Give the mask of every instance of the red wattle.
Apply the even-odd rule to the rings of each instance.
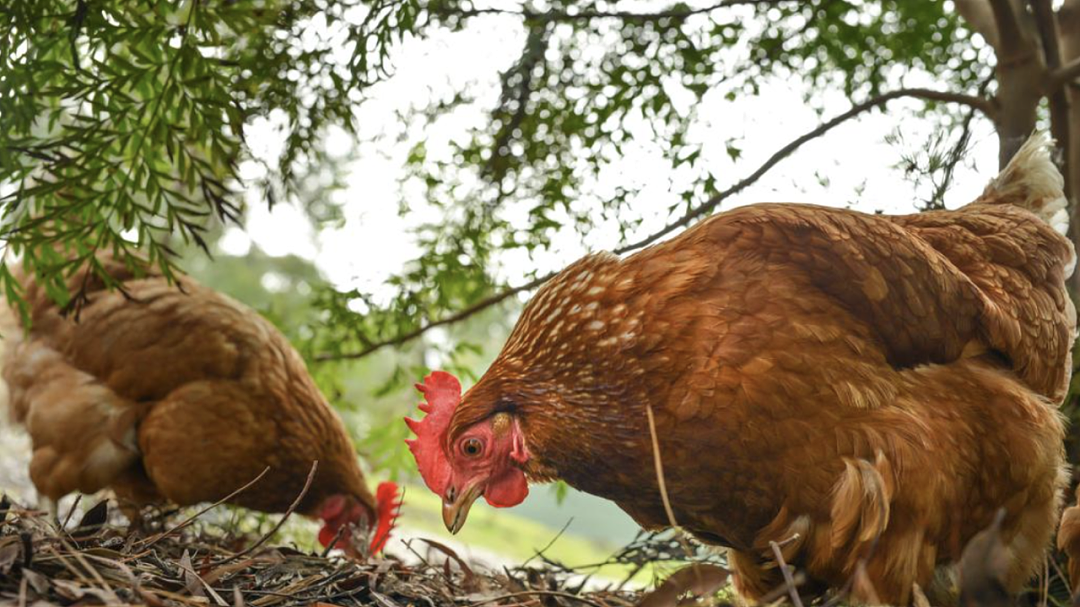
[[[490,482],[484,492],[485,500],[493,507],[502,508],[515,506],[521,503],[527,496],[529,492],[527,479],[523,471],[515,467],[511,467]]]

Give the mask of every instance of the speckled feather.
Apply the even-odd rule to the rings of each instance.
[[[27,335],[6,318],[3,376],[9,387],[11,416],[26,426],[35,444],[30,476],[41,493],[53,499],[75,491],[91,492],[112,486],[120,496],[138,504],[165,499],[181,505],[218,500],[256,477],[268,465],[268,476],[235,498],[235,504],[269,512],[283,512],[301,491],[314,459],[319,461],[318,474],[299,511],[313,515],[321,500],[332,494],[351,494],[374,513],[375,501],[365,484],[353,447],[344,426],[311,379],[300,356],[278,330],[252,310],[184,276],[181,289],[158,276],[137,277],[111,260],[104,260],[115,277],[127,280],[124,294],[90,282],[90,300],[76,321],[62,316],[37,285],[29,283],[27,295],[32,306],[33,328]]]
[[[877,596],[889,603],[907,603],[913,582],[929,587],[936,568],[957,560],[966,541],[990,522],[999,505],[1009,510],[1001,531],[1013,558],[1008,584],[1015,589],[1036,569],[1049,542],[1060,505],[1063,424],[1056,406],[1065,392],[1076,313],[1064,290],[1065,272],[1075,260],[1071,244],[1032,212],[996,200],[993,187],[979,201],[956,211],[892,217],[808,205],[761,204],[722,213],[670,240],[621,260],[610,254],[590,255],[559,273],[528,304],[500,355],[458,406],[449,428],[452,437],[496,411],[510,411],[520,418],[530,454],[526,472],[534,482],[562,478],[579,489],[614,500],[645,528],[668,525],[655,476],[645,406],[654,409],[669,496],[677,523],[706,541],[731,547],[738,587],[748,597],[758,597],[781,583],[768,542],[800,537],[785,547],[786,557],[815,581],[838,587],[846,582],[863,556]]]

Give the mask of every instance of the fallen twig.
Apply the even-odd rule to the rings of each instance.
[[[786,562],[783,556],[780,544],[774,541],[770,541],[769,543],[776,559],[792,602],[795,607],[804,607],[793,577],[791,568]]]
[[[599,603],[585,597],[561,591],[541,590],[528,590],[501,595],[470,604],[470,607],[479,607],[509,599],[530,596],[551,596],[564,598],[582,603],[594,607],[606,607]]]
[[[179,524],[172,528],[159,534],[145,543],[140,545],[140,549],[148,549],[156,544],[163,539],[187,527],[204,514],[209,511],[234,498],[255,484],[260,480],[270,471],[269,465],[256,477],[244,485],[223,498],[205,507],[189,517]]]
[[[246,556],[262,545],[282,527],[299,505],[309,490],[313,481],[318,468],[318,460],[314,460],[312,466],[302,489],[296,498],[279,520],[272,528],[257,541],[246,549],[227,558],[217,565],[220,566],[235,561],[242,557]]]

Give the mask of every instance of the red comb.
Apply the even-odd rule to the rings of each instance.
[[[370,554],[378,554],[384,547],[389,538],[399,513],[402,502],[400,498],[399,489],[396,483],[388,481],[379,484],[376,491],[377,511],[377,526],[370,543]]]
[[[417,439],[407,439],[406,442],[415,458],[422,477],[428,487],[439,496],[444,496],[451,472],[451,468],[442,447],[441,441],[449,425],[453,413],[461,398],[461,387],[459,381],[451,374],[441,371],[436,371],[425,377],[423,384],[416,384],[417,389],[424,394],[426,402],[419,405],[420,410],[428,414],[421,420],[405,419],[406,424],[416,435]]]

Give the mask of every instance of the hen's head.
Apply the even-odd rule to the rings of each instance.
[[[427,415],[421,420],[404,420],[418,438],[407,441],[426,485],[443,499],[443,517],[446,528],[454,534],[462,528],[472,503],[481,496],[493,507],[509,507],[521,503],[528,494],[528,484],[522,467],[529,459],[519,421],[508,412],[497,412],[456,432],[451,432],[451,423],[454,413],[462,399],[460,383],[453,375],[436,370],[416,387],[424,394],[425,402],[419,406]]]
[[[378,486],[375,497],[376,511],[372,513],[369,507],[353,497],[340,494],[333,495],[323,501],[319,511],[319,517],[323,522],[323,527],[319,530],[318,538],[322,546],[342,549],[352,557],[363,557],[363,552],[353,541],[353,531],[360,529],[368,531],[370,539],[367,549],[367,554],[376,554],[382,550],[388,540],[399,512],[401,501],[397,485],[392,482],[383,482]]]

